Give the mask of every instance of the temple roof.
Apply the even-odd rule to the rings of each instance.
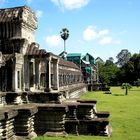
[[[37,19],[35,14],[31,9],[30,7],[26,6],[22,6],[20,7],[16,7],[10,8],[0,9],[0,23],[11,22],[18,22],[16,21],[20,22],[24,22],[29,24],[29,20],[30,22],[30,24],[34,25],[35,28],[37,28]]]
[[[36,56],[39,55],[43,55],[47,53],[46,50],[42,49],[39,49],[39,45],[36,43],[32,43],[32,44],[28,46],[26,53],[26,55],[32,55]]]
[[[61,65],[73,68],[78,69],[80,69],[76,64],[70,61],[65,60],[61,58],[60,57],[59,64],[60,65]]]

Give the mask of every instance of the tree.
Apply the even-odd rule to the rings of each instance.
[[[116,85],[117,84],[116,75],[116,74],[118,70],[118,66],[117,68],[116,64],[113,63],[112,59],[109,58],[109,60],[106,60],[105,65],[104,63],[100,63],[98,64],[99,74],[99,80],[101,83],[105,83],[109,85]]]
[[[64,41],[64,52],[66,52],[66,44],[65,43],[69,36],[69,30],[67,28],[63,28],[61,32],[60,33],[61,37]]]
[[[137,81],[137,79],[140,79],[140,54],[134,54],[129,60],[128,62],[121,67],[118,74],[117,75],[120,83],[127,83],[134,84],[134,81]]]
[[[125,89],[125,95],[128,95],[128,90],[132,88],[132,86],[128,83],[123,83],[122,85],[122,89]]]
[[[119,54],[115,57],[119,60],[115,63],[121,67],[128,62],[131,56],[131,53],[126,49],[122,49],[120,53],[117,53]]]

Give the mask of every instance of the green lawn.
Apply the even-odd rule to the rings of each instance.
[[[129,91],[127,96],[124,95],[125,93],[126,92],[119,87],[112,87],[111,90],[112,94],[103,94],[103,92],[88,92],[81,97],[81,99],[96,99],[97,101],[97,110],[100,111],[109,111],[111,115],[110,116],[110,122],[112,126],[113,131],[112,136],[111,138],[101,137],[102,136],[97,137],[93,136],[69,136],[65,138],[59,137],[44,137],[46,138],[40,137],[39,137],[34,140],[92,140],[90,139],[98,140],[102,140],[106,139],[113,140],[140,140],[140,88],[133,87],[130,91]]]

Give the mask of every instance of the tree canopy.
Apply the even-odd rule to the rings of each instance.
[[[109,85],[122,85],[122,83],[130,83],[132,85],[136,85],[136,83],[139,83],[140,75],[140,54],[134,54],[131,56],[128,50],[126,50],[120,53],[123,53],[118,55],[120,58],[125,58],[119,65],[119,66],[115,63],[114,63],[112,58],[110,58],[104,63],[99,63],[98,61],[99,81],[102,83],[107,83]],[[127,58],[124,57],[127,56]],[[129,61],[128,59],[129,57]]]
[[[120,51],[116,57],[118,59],[116,63],[116,64],[121,67],[122,66],[128,62],[131,56],[131,53],[126,49],[122,49],[121,52]]]

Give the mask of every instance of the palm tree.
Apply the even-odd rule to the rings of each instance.
[[[122,85],[122,89],[125,89],[125,95],[128,95],[128,90],[132,88],[132,86],[128,83],[123,83]]]
[[[65,41],[68,39],[69,35],[69,30],[67,28],[63,28],[61,32],[60,33],[61,37],[64,41],[64,52],[66,52],[66,46]]]

